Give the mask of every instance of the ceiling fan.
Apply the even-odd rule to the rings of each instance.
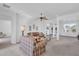
[[[40,13],[41,17],[40,15],[41,22],[43,20],[47,20],[49,19],[45,16],[43,16],[43,13]]]

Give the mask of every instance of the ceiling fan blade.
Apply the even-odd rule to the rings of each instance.
[[[36,17],[38,18],[34,18],[35,21],[40,19],[40,17]]]
[[[44,20],[48,20],[46,16],[43,17]]]

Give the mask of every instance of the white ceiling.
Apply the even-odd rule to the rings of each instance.
[[[77,12],[79,12],[79,3],[9,3],[9,5],[16,8],[17,9],[21,10],[26,13],[32,16],[36,16],[34,17],[40,16],[41,11],[42,12],[47,16],[48,16],[49,19],[51,19],[55,17],[57,16],[55,15],[60,15],[58,16],[62,15],[69,14]]]
[[[9,10],[9,9],[2,6],[1,5],[0,3],[0,20],[11,20],[13,15],[13,11]]]

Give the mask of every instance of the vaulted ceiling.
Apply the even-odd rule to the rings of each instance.
[[[48,16],[49,19],[52,19],[56,17],[56,15],[61,16],[62,15],[69,14],[77,12],[79,12],[79,3],[10,3],[7,5],[9,5],[16,8],[17,9],[18,9],[24,12],[25,13],[35,17],[39,17],[41,12],[45,14],[47,16]]]
[[[13,11],[9,9],[4,7],[0,4],[0,20],[11,20],[13,15]]]
[[[16,9],[14,10],[19,10],[16,12],[22,11],[26,14],[31,15],[31,16],[36,18],[39,17],[41,12],[48,17],[49,21],[51,19],[55,20],[52,18],[54,18],[58,15],[59,16],[64,15],[71,14],[79,12],[79,3],[8,3],[6,4],[12,7]],[[2,17],[2,19],[6,18],[4,19],[10,19],[10,18],[13,14],[11,10],[7,8],[3,7],[2,8],[0,4],[0,20]],[[4,18],[4,16],[5,16],[5,17]]]

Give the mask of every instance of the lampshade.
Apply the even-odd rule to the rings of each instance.
[[[25,25],[22,25],[21,27],[21,31],[25,31]]]

